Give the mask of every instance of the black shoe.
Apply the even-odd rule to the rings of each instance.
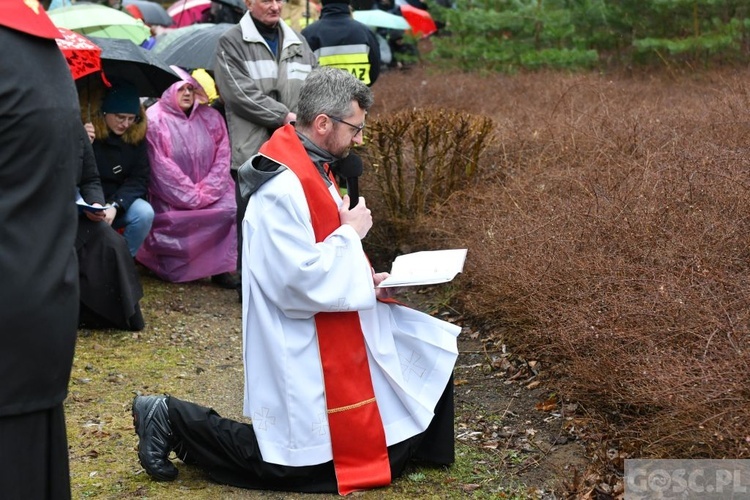
[[[223,288],[228,289],[235,289],[238,285],[238,281],[230,272],[225,272],[211,277],[211,282]]]
[[[168,458],[173,445],[173,438],[168,418],[168,412],[165,396],[135,396],[132,405],[132,414],[135,431],[139,438],[138,455],[140,464],[150,476],[159,481],[171,481],[177,477],[178,471]]]

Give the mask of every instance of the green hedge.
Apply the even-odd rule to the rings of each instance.
[[[747,36],[750,19],[750,2],[722,0],[457,0],[454,9],[430,3],[430,12],[443,26],[440,35],[433,38],[433,49],[429,55],[431,61],[468,70],[483,70],[512,72],[522,69],[554,68],[573,69],[604,66],[612,63],[626,65],[641,64],[702,63],[747,62],[750,58]]]

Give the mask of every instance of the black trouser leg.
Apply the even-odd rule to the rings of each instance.
[[[243,243],[242,224],[247,207],[247,203],[242,198],[240,191],[240,186],[238,176],[238,171],[234,169],[231,170],[231,175],[235,183],[235,191],[237,210],[236,214],[237,234],[237,269],[241,277],[242,261],[242,247]]]
[[[262,458],[252,425],[224,418],[210,408],[169,397],[168,404],[170,423],[175,437],[191,462],[207,471],[211,478],[218,482],[244,488],[307,492],[334,493],[338,491],[332,462],[312,466],[296,467],[265,463]]]
[[[186,454],[189,461],[204,469],[217,482],[243,488],[293,491],[313,493],[337,493],[337,485],[332,461],[317,465],[300,467],[285,466],[263,462],[252,424],[243,423],[222,417],[212,409],[169,396],[167,403],[172,430],[182,452]],[[408,461],[412,457],[440,464],[450,464],[454,462],[453,389],[452,376],[435,409],[435,417],[424,433],[388,447],[392,475],[395,479],[401,475]]]
[[[453,376],[451,375],[446,387],[434,410],[435,416],[423,435],[423,439],[415,453],[414,458],[444,465],[452,464],[455,460],[454,413],[454,391]]]

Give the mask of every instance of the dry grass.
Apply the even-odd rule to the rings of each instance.
[[[489,329],[512,326],[505,340],[522,354],[546,357],[555,367],[547,383],[563,396],[581,403],[606,429],[607,438],[635,456],[750,458],[746,425],[750,417],[749,315],[748,230],[750,219],[748,164],[748,71],[730,71],[677,77],[646,75],[626,77],[543,73],[512,76],[445,75],[414,68],[390,77],[388,88],[376,88],[375,118],[398,110],[438,106],[491,117],[496,124],[496,141],[483,159],[484,178],[476,186],[450,197],[427,219],[419,219],[413,248],[469,247],[467,267],[459,280],[459,307]],[[375,204],[377,196],[371,193],[367,204]]]

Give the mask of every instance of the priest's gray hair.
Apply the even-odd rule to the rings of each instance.
[[[311,71],[305,80],[300,90],[297,112],[297,125],[308,128],[313,122],[316,116],[323,114],[343,119],[347,118],[353,114],[352,101],[357,102],[360,107],[366,111],[371,107],[374,101],[373,93],[368,87],[349,72],[338,68],[320,66]]]

